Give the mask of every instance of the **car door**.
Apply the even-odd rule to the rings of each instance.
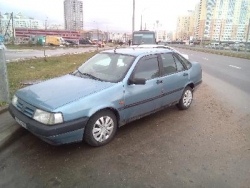
[[[123,115],[124,121],[128,122],[129,121],[151,113],[152,112],[161,107],[162,100],[161,95],[162,83],[159,79],[160,72],[158,56],[154,55],[150,55],[141,59],[137,64],[130,78],[137,79],[145,79],[146,81],[144,85],[136,84],[127,84],[125,87],[125,91],[124,95],[125,99],[124,111]]]
[[[185,86],[189,80],[189,76],[188,72],[182,63],[177,57],[179,56],[172,52],[170,53],[165,53],[160,55],[162,64],[162,74],[163,86],[162,90],[163,94],[163,100],[162,105],[164,106],[169,105],[180,100],[181,97]]]

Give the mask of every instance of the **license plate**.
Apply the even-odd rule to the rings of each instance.
[[[26,129],[27,129],[27,127],[25,123],[17,118],[16,116],[15,118],[16,122]]]

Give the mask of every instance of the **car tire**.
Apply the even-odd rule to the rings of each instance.
[[[89,145],[97,147],[100,146],[102,146],[110,142],[113,138],[117,130],[117,119],[113,112],[109,110],[102,110],[93,115],[89,120],[85,128],[84,135],[84,139]]]
[[[193,91],[191,87],[187,86],[184,90],[184,91],[180,100],[178,104],[177,103],[177,107],[181,110],[185,110],[188,109],[191,105],[193,98]]]

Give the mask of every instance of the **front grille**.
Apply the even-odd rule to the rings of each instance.
[[[20,99],[19,98],[16,106],[18,110],[27,116],[31,118],[33,117],[35,110],[35,108],[27,103],[23,101]]]
[[[28,116],[29,117],[33,117],[34,113],[34,110],[28,107],[27,106],[24,110],[24,114]]]
[[[22,102],[21,104],[20,101],[18,101],[17,106],[16,106],[19,111],[21,111],[23,106]]]

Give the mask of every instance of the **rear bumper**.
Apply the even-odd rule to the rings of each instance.
[[[79,142],[82,141],[83,137],[84,129],[87,123],[89,118],[87,117],[86,117],[71,121],[62,123],[63,124],[49,125],[45,125],[30,118],[24,115],[11,104],[10,103],[9,110],[9,111],[13,118],[18,118],[20,125],[20,120],[22,125],[22,126],[32,133],[48,143],[54,145],[58,145],[75,142]]]

